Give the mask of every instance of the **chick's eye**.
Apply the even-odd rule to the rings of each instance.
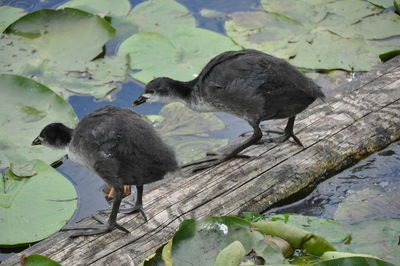
[[[154,90],[150,90],[145,93],[153,94],[156,92]]]

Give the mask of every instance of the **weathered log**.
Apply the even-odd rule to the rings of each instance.
[[[67,238],[72,232],[59,232],[5,261],[4,265],[17,265],[21,254],[37,253],[48,256],[64,265],[136,265],[152,253],[172,236],[182,220],[189,218],[200,218],[215,215],[237,214],[244,210],[260,212],[277,202],[349,166],[369,154],[384,147],[400,138],[400,57],[397,57],[368,73],[361,78],[347,85],[348,93],[337,96],[312,108],[298,119],[295,125],[295,132],[305,146],[304,150],[290,141],[280,144],[256,145],[247,149],[244,154],[252,156],[248,159],[235,159],[203,172],[183,178],[167,178],[145,193],[144,206],[149,220],[146,224],[140,215],[119,215],[119,223],[129,230],[131,234],[126,234],[117,230],[101,236],[81,237],[74,239]],[[91,217],[83,219],[80,223],[92,223]]]

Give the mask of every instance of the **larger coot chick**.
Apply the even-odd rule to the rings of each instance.
[[[123,195],[123,185],[136,185],[138,194],[135,205],[132,211],[136,210],[141,212],[147,221],[142,206],[142,199],[143,185],[162,179],[166,173],[176,171],[178,167],[174,151],[163,142],[153,127],[138,114],[128,108],[116,107],[109,105],[92,112],[82,119],[74,130],[60,123],[53,123],[48,125],[41,131],[39,136],[33,141],[32,145],[43,145],[55,148],[66,148],[70,159],[96,172],[110,187],[114,188],[116,192],[108,221],[101,224],[66,227],[62,230],[91,229],[95,230],[79,232],[71,236],[100,234],[117,228],[123,231],[128,232],[125,228],[117,224],[116,218]],[[93,216],[98,220],[98,216]]]
[[[318,85],[286,61],[256,50],[229,51],[220,54],[209,62],[195,79],[187,82],[178,81],[165,77],[157,78],[148,83],[143,93],[133,104],[137,105],[147,102],[166,102],[179,101],[185,103],[189,108],[201,112],[227,112],[245,120],[253,127],[253,135],[237,145],[232,145],[224,154],[215,154],[203,160],[197,161],[185,166],[206,162],[194,170],[203,169],[220,163],[238,155],[241,151],[253,144],[259,142],[262,136],[262,132],[259,126],[260,122],[267,120],[288,118],[288,122],[282,136],[268,141],[282,142],[292,137],[296,143],[302,146],[301,141],[293,134],[293,128],[295,116],[304,110],[315,100],[324,96]]]

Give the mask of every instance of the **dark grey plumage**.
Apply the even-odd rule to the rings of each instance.
[[[261,140],[262,134],[259,125],[261,121],[275,119],[289,118],[288,123],[283,136],[272,140],[280,142],[292,137],[298,144],[303,145],[293,133],[293,127],[295,116],[304,110],[317,98],[325,98],[319,86],[286,61],[256,50],[226,51],[211,60],[196,78],[191,81],[185,82],[178,81],[163,77],[152,80],[145,88],[144,92],[133,104],[137,105],[146,102],[161,101],[159,102],[182,101],[192,109],[202,112],[220,111],[232,114],[246,120],[254,129],[253,136],[247,139],[242,143],[231,148],[227,153],[217,155],[194,163],[201,163],[207,161],[214,161],[196,169],[196,170],[220,163],[235,156],[245,148]]]
[[[61,148],[66,148],[70,159],[93,170],[110,186],[117,190],[109,220],[105,225],[73,227],[64,229],[98,229],[93,232],[86,232],[73,235],[88,235],[102,233],[117,228],[128,231],[116,223],[116,217],[122,197],[122,189],[124,185],[135,185],[138,190],[136,204],[130,211],[139,210],[146,219],[142,206],[142,197],[143,185],[162,179],[166,173],[176,171],[178,167],[174,151],[163,142],[156,132],[154,128],[139,115],[130,109],[108,105],[92,112],[82,119],[74,130],[59,123],[50,124],[43,129],[38,138],[34,140],[33,145],[41,144],[52,147]],[[54,147],[53,143],[59,144]]]

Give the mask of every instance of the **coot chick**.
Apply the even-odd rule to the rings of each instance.
[[[39,136],[33,141],[32,145],[43,145],[55,148],[66,148],[69,158],[74,161],[94,171],[111,187],[116,191],[110,215],[108,221],[103,221],[97,216],[93,217],[102,224],[64,227],[62,230],[95,229],[91,231],[84,231],[73,234],[72,237],[83,235],[90,235],[99,234],[110,231],[116,228],[129,233],[127,229],[117,224],[116,219],[123,195],[123,185],[135,185],[137,189],[137,197],[135,205],[130,211],[140,211],[147,221],[142,205],[143,185],[162,179],[167,172],[172,172],[178,169],[174,151],[163,142],[156,132],[154,128],[139,115],[130,109],[108,105],[96,110],[89,114],[80,121],[74,130],[60,123],[53,123],[48,125],[41,131]]]
[[[190,163],[185,166],[207,162],[194,170],[203,169],[220,163],[238,155],[244,149],[260,141],[262,132],[259,126],[260,122],[267,120],[288,118],[288,123],[281,137],[271,139],[266,141],[283,142],[291,136],[298,145],[303,146],[299,139],[293,134],[293,127],[296,115],[304,110],[316,99],[325,97],[318,85],[286,61],[256,50],[247,49],[239,51],[228,51],[220,54],[212,59],[195,79],[187,82],[178,81],[165,77],[157,78],[148,83],[142,95],[134,102],[133,106],[148,102],[166,102],[179,101],[184,103],[193,110],[201,112],[227,112],[245,120],[253,127],[253,135],[241,143],[230,147],[228,151],[223,154],[215,154],[205,159]]]

